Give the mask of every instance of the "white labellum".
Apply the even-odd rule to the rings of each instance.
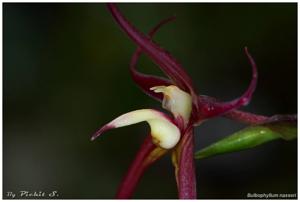
[[[140,109],[142,110],[137,110],[129,112],[118,117],[109,123],[104,126],[93,135],[92,140],[93,140],[104,132],[110,129],[126,126],[134,124],[145,121],[150,125],[151,130],[151,134],[153,138],[153,142],[157,145],[165,149],[170,149],[174,147],[178,143],[180,139],[180,131],[176,125],[172,123],[170,119],[167,116],[160,112],[152,109]]]

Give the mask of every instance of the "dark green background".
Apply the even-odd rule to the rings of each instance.
[[[78,199],[113,198],[118,185],[148,130],[148,126],[144,123],[111,131],[94,142],[89,141],[91,134],[99,127],[121,114],[135,109],[146,108],[159,108],[160,104],[143,94],[131,80],[128,69],[130,58],[135,46],[119,28],[115,23],[104,4],[35,4],[3,3],[3,10],[3,111],[3,195],[5,199],[7,191],[46,191],[58,190],[59,198]],[[146,32],[161,19],[176,14],[177,20],[163,28],[154,39],[174,55],[183,65],[192,78],[200,93],[214,96],[224,101],[239,97],[250,83],[251,70],[242,48],[247,45],[258,65],[259,78],[257,89],[249,106],[242,108],[248,111],[267,115],[293,113],[297,112],[297,3],[283,4],[202,4],[197,4],[121,4],[120,9],[141,31]],[[276,141],[252,150],[197,161],[197,182],[199,198],[246,198],[247,193],[297,193],[297,142]],[[173,168],[169,156],[166,156],[147,171],[136,191],[135,198],[176,198],[177,194]],[[222,118],[217,118],[205,123],[196,129],[196,148],[199,149],[245,126]],[[162,74],[149,59],[143,57],[138,67],[142,72]]]

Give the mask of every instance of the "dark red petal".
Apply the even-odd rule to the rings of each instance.
[[[172,84],[172,82],[164,78],[159,77],[151,75],[147,75],[139,72],[136,69],[136,65],[139,58],[142,52],[141,48],[137,48],[132,57],[130,65],[130,70],[132,78],[143,91],[148,95],[160,101],[162,101],[163,97],[163,94],[157,93],[154,92],[150,90],[151,87],[156,86],[165,85],[163,86],[168,86]],[[174,15],[173,17],[168,18],[163,20],[157,25],[148,33],[149,37],[151,37],[152,38],[155,33],[165,24],[175,19]]]
[[[190,127],[184,135],[181,141],[183,143],[179,146],[181,147],[179,155],[178,178],[178,189],[179,199],[197,199],[196,178],[195,168],[194,153],[194,138],[193,127]]]
[[[158,147],[157,147],[152,143],[152,139],[151,135],[148,135],[137,154],[134,160],[128,170],[126,175],[123,179],[118,189],[116,196],[117,199],[127,199],[131,198],[136,187],[142,175],[149,166],[154,162],[164,155],[167,151]]]
[[[252,67],[252,79],[250,84],[248,88],[244,94],[240,97],[232,101],[228,102],[218,102],[212,98],[205,96],[199,96],[198,99],[198,110],[197,115],[196,122],[209,118],[222,115],[232,110],[246,105],[250,102],[252,95],[254,92],[256,87],[258,74],[257,76],[257,70],[256,65],[254,60],[248,51],[247,47],[246,46],[245,51],[245,52],[249,60]]]
[[[224,113],[224,117],[237,121],[242,123],[249,124],[259,124],[265,122],[269,117],[261,115],[259,115],[251,113],[238,110],[233,110],[229,112],[225,114]]]
[[[276,122],[285,121],[296,121],[297,119],[297,115],[295,114],[291,114],[285,115],[281,114],[275,115],[269,117],[267,116],[259,115],[247,112],[245,112],[238,110],[234,110],[224,114],[224,117],[237,121],[248,124],[256,125],[259,124],[264,124]]]
[[[156,93],[150,90],[151,87],[156,86],[161,86],[159,85],[168,86],[172,84],[170,81],[169,81],[159,77],[148,75],[137,72],[133,72],[133,70],[131,70],[131,72],[132,78],[139,87],[148,95],[158,100],[158,101],[162,101],[163,97],[163,94],[159,93]]]
[[[224,114],[223,116],[229,119],[243,123],[248,124],[254,125],[267,123],[277,121],[293,121],[297,120],[297,116],[296,114],[288,115],[275,115],[268,117],[270,116],[261,115],[243,111],[239,110],[233,110]],[[216,102],[214,98],[206,96],[201,96],[206,100],[209,105],[214,106],[214,102]],[[201,122],[201,121],[202,120],[198,121]],[[198,123],[194,124],[197,125],[197,124]]]
[[[284,115],[280,114],[278,115],[274,115],[270,117],[266,120],[261,123],[265,124],[277,122],[287,121],[292,122],[296,122],[297,120],[297,114],[292,114]]]
[[[135,28],[120,12],[115,4],[109,3],[108,8],[115,19],[120,26],[133,41],[154,61],[177,86],[186,91],[192,93],[190,94],[195,94],[191,79],[185,71],[177,61],[167,52],[152,41],[150,37],[146,36]]]

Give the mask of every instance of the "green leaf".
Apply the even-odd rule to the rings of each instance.
[[[278,122],[276,123],[270,123],[265,125],[265,127],[269,127],[272,131],[276,132],[282,139],[287,140],[291,140],[296,138],[297,136],[297,127],[296,123],[292,122]]]
[[[297,138],[297,126],[296,121],[273,121],[275,122],[270,122],[260,125],[252,126],[248,127],[229,136],[195,153],[195,159],[201,159],[217,155],[222,154],[239,151],[255,147],[260,145],[271,141],[277,139],[291,140]]]

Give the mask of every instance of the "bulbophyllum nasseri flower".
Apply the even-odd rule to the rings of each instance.
[[[146,35],[142,33],[137,29],[124,17],[115,4],[109,3],[107,7],[117,23],[121,28],[138,47],[132,57],[130,65],[130,70],[132,78],[141,89],[147,94],[162,103],[162,107],[170,112],[173,116],[171,117],[163,113],[153,109],[142,109],[133,111],[120,116],[102,127],[92,137],[92,141],[104,132],[110,129],[121,127],[145,121],[150,125],[150,133],[147,137],[142,145],[121,184],[118,190],[116,197],[122,199],[127,198],[131,198],[135,188],[144,171],[154,162],[167,153],[171,153],[172,161],[175,168],[175,174],[178,191],[178,197],[181,199],[195,199],[197,196],[194,157],[194,134],[193,127],[197,126],[206,120],[218,116],[223,116],[241,122],[248,124],[257,124],[270,121],[272,117],[263,116],[237,110],[237,108],[248,104],[256,87],[257,79],[257,71],[255,61],[245,47],[245,52],[252,68],[252,79],[248,88],[241,97],[228,102],[219,102],[214,98],[198,94],[189,76],[177,61],[172,56],[153,41],[152,38],[156,31],[163,25],[174,19],[173,17],[163,20]],[[157,64],[166,75],[168,79],[141,73],[136,69],[136,65],[140,56],[142,53],[146,54],[153,62]]]

